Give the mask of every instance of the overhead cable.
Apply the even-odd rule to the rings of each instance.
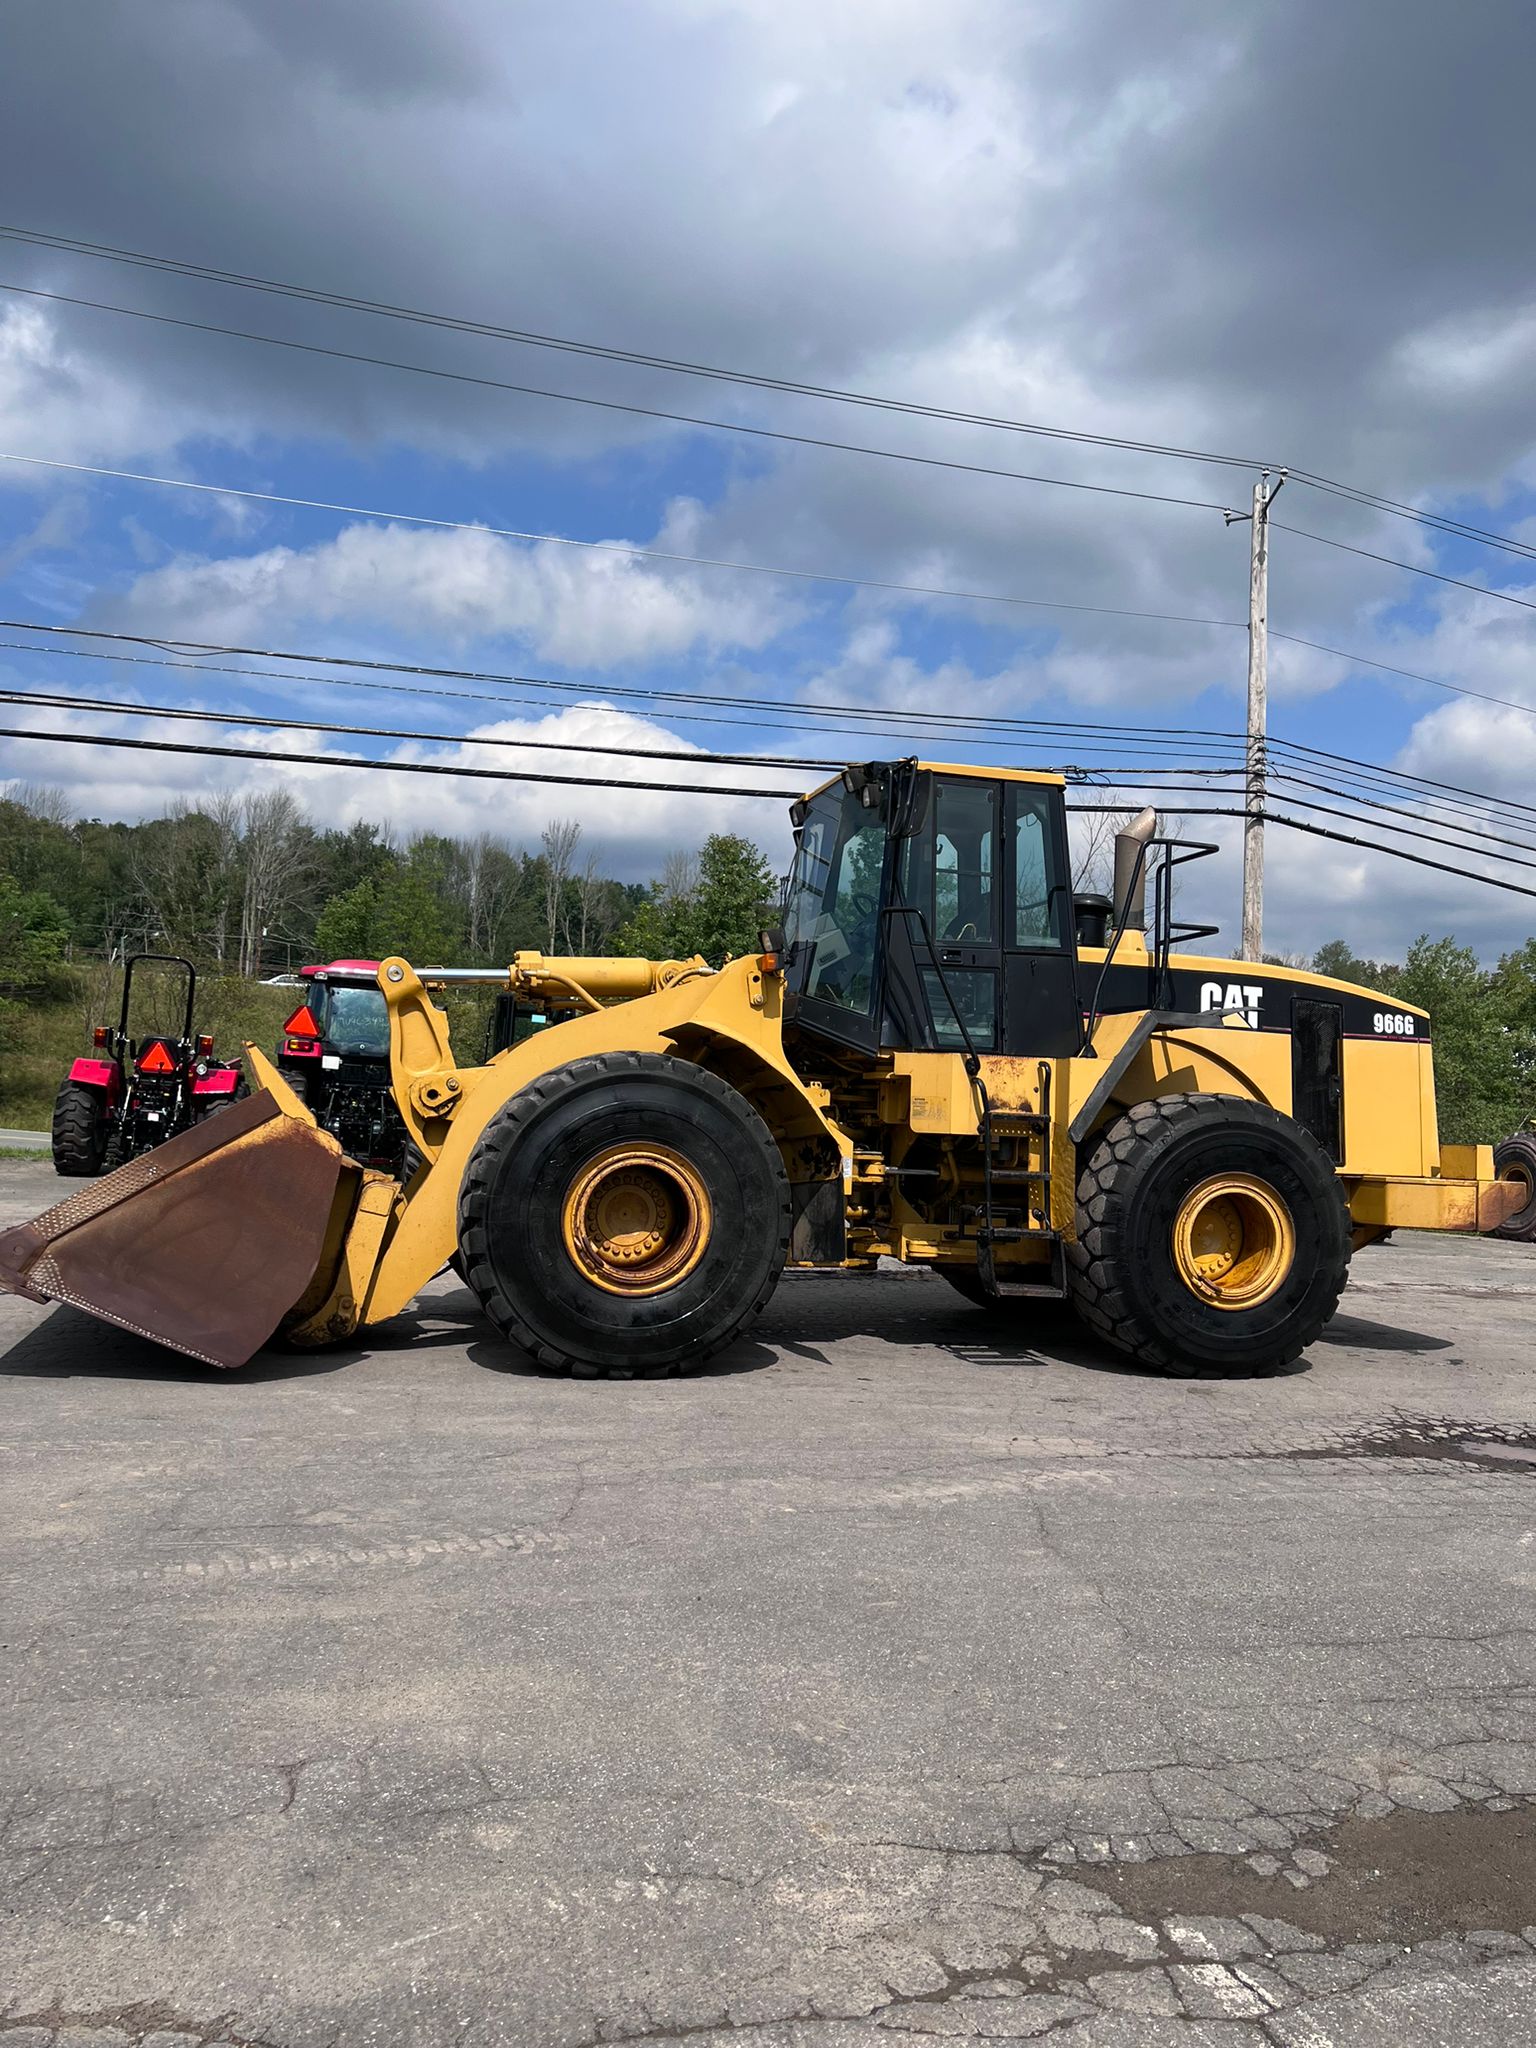
[[[1260,460],[1096,432],[1015,420],[766,374],[748,372],[409,307],[68,237],[50,236],[19,227],[0,225],[0,238],[279,297],[519,344],[788,394],[1085,445],[1106,447],[1231,468],[1278,467]]]
[[[352,769],[395,774],[424,774],[466,779],[565,785],[643,792],[724,796],[792,801],[800,791],[693,783],[681,784],[553,774],[519,769],[478,769],[454,763],[381,761],[367,756],[316,755],[112,735],[0,727],[0,738],[46,743],[230,759],[238,761],[265,760],[281,765]],[[1266,810],[1264,822],[1365,850],[1535,900],[1536,889],[1364,839]],[[1167,807],[1177,815],[1246,818],[1250,813],[1242,806],[1179,805]],[[1067,808],[1084,812],[1113,813],[1127,808],[1124,804],[1075,802]]]
[[[1472,592],[1487,598],[1536,611],[1536,601],[1420,565],[1382,554],[1336,537],[1322,534],[1271,518],[1269,525],[1294,535],[1437,582]]]
[[[423,690],[418,686],[242,666],[223,667],[203,657],[212,653],[463,680],[497,682],[525,691],[534,688],[605,701],[615,698],[667,707],[656,714],[676,722],[760,727],[766,714],[776,724],[816,735],[869,740],[889,737],[902,726],[935,742],[948,737],[962,745],[1037,752],[1039,741],[1007,735],[1078,736],[1102,750],[1140,752],[1176,740],[1185,754],[1220,754],[1247,743],[1241,732],[1208,727],[1127,726],[1101,721],[1033,719],[978,713],[938,713],[898,707],[822,703],[720,693],[674,692],[654,687],[580,684],[561,679],[471,669],[443,668],[303,651],[263,649],[24,620],[0,620],[0,626],[49,636],[100,640],[155,649],[151,657],[8,642],[16,650],[271,680],[292,685],[342,686],[504,705],[510,712],[531,704],[560,709],[551,699],[521,695],[517,699],[469,691]],[[1436,793],[1434,800],[1487,817],[1486,807],[1536,814],[1536,805],[1397,770],[1272,735],[1267,743],[1272,755],[1284,753],[1322,764],[1336,776],[1348,772],[1395,787]],[[164,651],[173,646],[194,651],[198,658],[189,660]],[[830,716],[858,721],[853,727],[819,723]],[[679,704],[722,706],[707,712],[674,709]],[[730,718],[728,710],[749,710],[749,718]]]
[[[1095,494],[1218,512],[1228,509],[1222,502],[1040,474],[828,438],[509,381],[264,334],[0,281],[0,290],[69,305],[118,314],[143,321],[268,345],[296,352],[404,372],[435,379],[756,438],[907,463],[925,467],[1064,488]]]
[[[272,718],[250,713],[150,704],[108,704],[73,694],[0,688],[0,703],[41,706],[97,716],[159,718],[201,724],[367,738],[445,746],[484,747],[681,762],[700,767],[741,766],[802,771],[835,771],[844,764],[840,761],[617,746],[585,741],[542,741],[467,733],[445,734],[298,718]],[[1187,778],[1220,778],[1233,786],[1216,793],[1242,796],[1244,787],[1243,765],[1235,761],[1224,768],[1152,767],[1135,769],[1136,781],[1160,780],[1165,788],[1185,792],[1203,785]],[[1286,769],[1274,769],[1271,778],[1288,804],[1343,819],[1355,815],[1298,793],[1309,790],[1350,801],[1350,794]],[[1384,828],[1452,851],[1457,843],[1423,827],[1432,820],[1375,799],[1370,802],[1372,811],[1418,821]],[[1506,834],[1478,833],[1474,826],[1448,828],[1499,841],[1505,847],[1515,844]],[[1536,868],[1536,862],[1506,851],[1496,857],[1514,865]],[[1124,770],[1082,768],[1075,773],[1123,776]],[[378,765],[410,765],[388,761]]]
[[[390,303],[98,242],[10,225],[0,227],[0,237],[24,247],[40,248],[266,295],[538,348],[791,395],[1020,434],[1232,469],[1286,469],[1292,480],[1423,525],[1526,556],[1536,553],[1527,543],[1292,464],[1093,431],[1052,426],[681,359]]]
[[[570,536],[322,500],[21,454],[0,450],[0,460],[34,467],[184,490],[222,498],[230,497],[378,520],[559,546],[681,565],[771,576],[797,581],[963,601],[1197,625],[1247,629],[1243,621],[1100,606],[941,586],[926,586],[720,558],[702,557],[626,543],[580,539]]]
[[[1236,732],[1213,733],[1208,727],[1160,727],[1023,718],[993,714],[953,714],[905,709],[898,713],[890,707],[829,704],[815,700],[774,700],[754,695],[581,684],[545,677],[506,672],[251,646],[0,617],[0,630],[29,631],[52,637],[81,638],[148,647],[179,655],[210,653],[395,674],[417,675],[458,681],[493,682],[603,695],[642,696],[653,700],[761,709],[777,704],[797,712],[821,712],[876,721],[899,715],[910,722],[950,727],[959,722],[977,726],[1109,734],[1184,738],[1193,741],[1243,738]]]
[[[1519,712],[1527,716],[1536,717],[1536,707],[1433,677],[1319,643],[1301,636],[1270,628],[1270,639],[1284,640],[1359,666],[1375,669],[1448,692]]]

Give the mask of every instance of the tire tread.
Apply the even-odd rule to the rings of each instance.
[[[632,1077],[658,1070],[680,1070],[737,1115],[744,1141],[758,1145],[776,1178],[785,1178],[781,1156],[763,1120],[728,1081],[679,1056],[615,1052],[590,1055],[539,1076],[506,1102],[486,1129],[469,1160],[459,1200],[459,1243],[464,1262],[464,1279],[499,1332],[548,1371],[578,1377],[674,1377],[698,1367],[735,1341],[763,1310],[777,1286],[789,1249],[788,1204],[782,1204],[782,1224],[765,1281],[728,1330],[696,1354],[653,1366],[621,1363],[603,1366],[569,1353],[539,1336],[497,1279],[491,1258],[488,1213],[496,1167],[520,1130],[561,1093],[604,1079]]]
[[[1294,1363],[1312,1339],[1302,1334],[1258,1362],[1222,1367],[1190,1362],[1132,1308],[1119,1282],[1124,1203],[1115,1199],[1135,1183],[1134,1167],[1157,1143],[1209,1118],[1218,1104],[1225,1120],[1286,1129],[1305,1139],[1300,1127],[1262,1103],[1208,1092],[1151,1098],[1137,1104],[1099,1134],[1081,1163],[1077,1189],[1079,1235],[1065,1247],[1069,1292],[1084,1323],[1124,1353],[1163,1375],[1214,1378],[1271,1375]],[[1347,1244],[1350,1216],[1345,1188],[1329,1168]],[[1343,1290],[1344,1274],[1326,1302],[1322,1325],[1332,1318]]]

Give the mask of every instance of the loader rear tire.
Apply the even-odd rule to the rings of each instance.
[[[1524,1182],[1529,1197],[1524,1206],[1497,1226],[1491,1234],[1496,1237],[1519,1242],[1536,1242],[1536,1134],[1522,1130],[1494,1147],[1494,1164],[1496,1177]]]
[[[1141,1363],[1163,1373],[1215,1377],[1255,1376],[1283,1370],[1317,1338],[1334,1313],[1347,1276],[1352,1236],[1346,1194],[1331,1163],[1309,1133],[1268,1106],[1239,1098],[1182,1094],[1141,1103],[1099,1135],[1082,1163],[1077,1190],[1077,1241],[1067,1247],[1069,1287],[1079,1313],[1092,1330]]]
[[[459,1201],[459,1241],[466,1281],[497,1328],[547,1369],[588,1377],[665,1376],[697,1368],[732,1342],[769,1299],[786,1262],[791,1200],[783,1163],[769,1130],[750,1103],[730,1083],[674,1055],[610,1053],[577,1060],[540,1077],[506,1103],[486,1127],[469,1161]]]
[[[67,1079],[60,1087],[53,1110],[51,1140],[53,1161],[57,1174],[64,1177],[95,1177],[104,1170],[110,1123],[101,1099],[92,1088]]]

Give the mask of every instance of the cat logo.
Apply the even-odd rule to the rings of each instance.
[[[1243,1015],[1249,1028],[1259,1029],[1259,1015],[1263,992],[1263,985],[1229,982],[1207,981],[1201,985],[1200,1011],[1207,1012],[1237,1013]]]

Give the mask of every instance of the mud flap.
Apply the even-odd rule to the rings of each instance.
[[[343,1156],[335,1138],[285,1113],[270,1093],[259,1092],[95,1182],[27,1224],[0,1233],[0,1291],[63,1302],[218,1367],[237,1367],[257,1352],[317,1276]]]

